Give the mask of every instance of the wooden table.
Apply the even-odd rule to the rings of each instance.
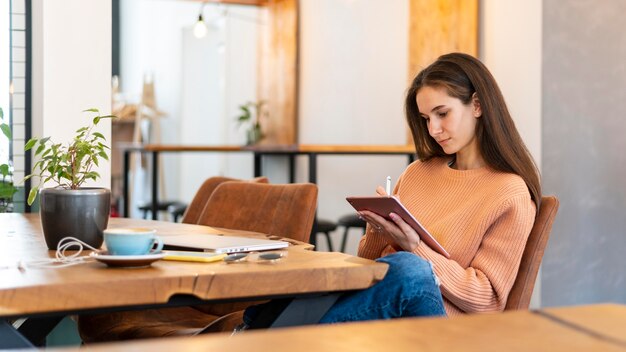
[[[262,164],[264,156],[280,155],[289,157],[289,182],[293,183],[295,179],[295,156],[300,155],[308,156],[309,176],[309,182],[317,184],[317,156],[322,155],[406,155],[409,163],[415,161],[415,150],[413,146],[407,145],[296,145],[274,146],[219,146],[161,145],[151,144],[153,145],[129,145],[124,148],[124,184],[123,195],[124,199],[123,210],[124,217],[129,217],[130,213],[129,204],[129,187],[130,153],[148,153],[152,154],[151,173],[151,181],[152,219],[157,220],[158,198],[158,157],[160,153],[200,152],[252,152],[254,156],[254,177],[262,176]]]
[[[192,337],[140,341],[95,345],[90,345],[89,349],[95,352],[106,351],[115,352],[152,351],[257,351],[261,352],[324,351],[433,351],[441,352],[458,351],[568,351],[626,351],[626,305],[595,305],[541,310],[537,312],[521,311],[487,315],[478,315],[450,318],[408,319],[290,328],[268,331],[250,331],[231,337],[226,334],[211,334]],[[575,325],[558,322],[544,314],[557,316]],[[60,351],[77,350],[73,348]]]
[[[185,305],[250,298],[300,297],[298,300],[329,305],[325,293],[334,292],[337,297],[339,292],[366,288],[383,279],[388,265],[340,253],[327,253],[310,251],[311,245],[290,240],[293,245],[288,248],[288,257],[275,264],[246,263],[238,264],[227,264],[223,261],[214,263],[200,263],[161,261],[153,263],[151,267],[140,269],[113,269],[94,261],[69,267],[53,269],[27,266],[29,262],[54,257],[54,251],[48,251],[44,242],[38,214],[0,214],[0,318],[56,316],[102,311],[122,310],[131,308]],[[159,236],[174,236],[182,234],[197,233],[255,236],[268,236],[262,234],[214,228],[204,226],[145,220],[112,218],[108,227],[122,227],[137,226],[155,228]],[[25,263],[25,269],[17,268],[19,260]],[[0,319],[0,345],[2,341],[2,320]]]

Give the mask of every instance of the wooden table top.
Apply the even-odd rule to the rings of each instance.
[[[275,352],[312,351],[499,351],[626,351],[626,305],[595,305],[552,309],[547,311],[574,322],[580,317],[591,318],[580,322],[585,326],[607,326],[611,332],[601,331],[614,336],[613,340],[607,339],[605,335],[594,335],[582,330],[556,322],[537,313],[526,311],[507,312],[502,314],[476,315],[451,318],[417,318],[329,325],[250,331],[231,337],[227,334],[211,334],[192,337],[174,338],[94,345],[87,346],[94,351],[207,351],[243,351],[247,350]]]
[[[122,147],[131,150],[138,150],[164,152],[192,152],[196,151],[215,152],[243,152],[247,151],[251,152],[274,153],[309,153],[332,154],[409,154],[415,153],[415,147],[412,145],[319,145],[309,144],[287,145],[260,145],[248,146],[226,145],[177,145],[155,144],[137,145],[139,144],[128,144]]]
[[[554,320],[564,324],[569,324],[585,328],[591,333],[607,336],[607,337],[623,341],[624,345],[624,350],[626,350],[626,306],[622,305],[600,305],[602,306],[584,307],[584,306],[567,309],[559,308],[551,308],[542,310],[547,317],[557,318]]]
[[[387,271],[387,265],[337,252],[317,252],[306,250],[310,245],[297,241],[287,249],[288,256],[275,264],[248,263],[228,264],[224,262],[205,263],[158,261],[148,268],[110,268],[99,262],[94,261],[63,268],[43,268],[27,265],[34,261],[54,257],[54,251],[48,251],[44,242],[38,214],[0,214],[0,316],[20,316],[45,312],[73,311],[86,309],[166,303],[171,296],[177,294],[188,294],[207,300],[337,291],[366,288],[381,280]],[[229,234],[253,236],[267,236],[262,234],[214,228],[203,226],[137,219],[111,218],[109,227],[145,227],[156,228],[159,236],[173,236],[186,233]],[[20,260],[26,264],[26,269],[19,269],[17,264]]]

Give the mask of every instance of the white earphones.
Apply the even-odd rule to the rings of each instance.
[[[18,269],[23,272],[28,267],[53,268],[60,268],[78,264],[92,260],[92,258],[87,255],[81,256],[84,247],[96,251],[99,249],[93,247],[86,243],[74,237],[65,237],[59,241],[54,259],[47,259],[27,262],[19,261],[18,264]],[[78,247],[77,252],[66,256],[66,251],[72,247]]]

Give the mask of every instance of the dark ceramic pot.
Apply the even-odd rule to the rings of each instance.
[[[62,238],[70,236],[77,238],[95,248],[100,248],[103,242],[103,231],[107,226],[110,213],[110,190],[101,188],[82,188],[75,190],[71,190],[60,188],[48,188],[40,190],[40,214],[45,240],[49,249],[56,250],[59,242]]]

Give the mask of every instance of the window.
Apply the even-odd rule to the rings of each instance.
[[[30,30],[28,25],[30,21],[29,12],[31,0],[11,0],[7,2],[2,2],[0,6],[0,23],[9,24],[0,31],[0,85],[0,105],[4,112],[4,122],[11,126],[13,137],[12,141],[7,140],[4,135],[0,135],[0,163],[9,163],[13,165],[14,180],[18,182],[22,180],[25,174],[25,170],[30,168],[30,161],[24,153],[25,140],[29,137],[30,105],[30,69],[28,64],[30,55]],[[25,210],[23,184],[20,192],[14,196],[14,211],[20,212]]]

